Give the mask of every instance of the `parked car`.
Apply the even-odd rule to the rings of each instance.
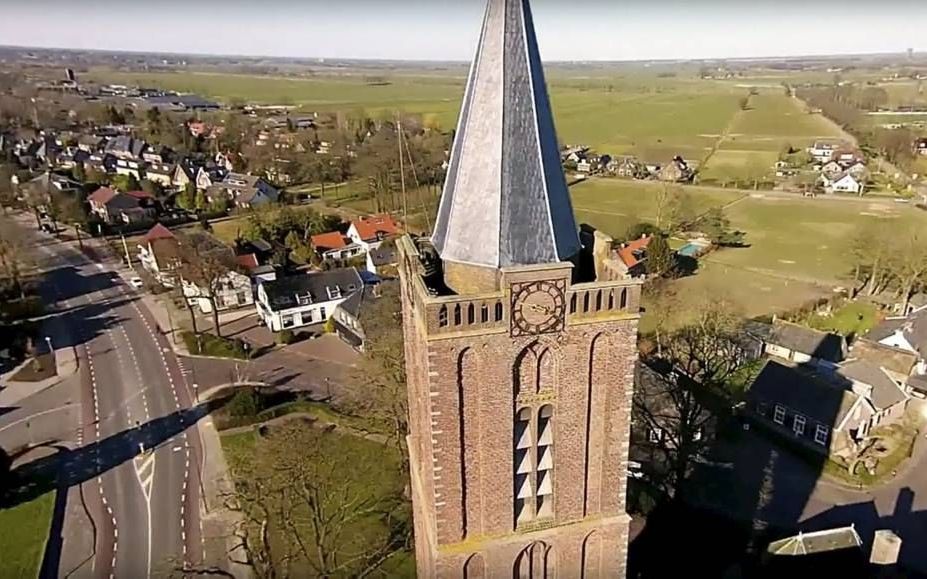
[[[144,287],[144,283],[142,279],[139,277],[133,277],[129,282],[131,286],[137,289],[141,289]]]

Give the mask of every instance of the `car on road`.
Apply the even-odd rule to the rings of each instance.
[[[142,279],[139,277],[134,277],[129,280],[130,285],[136,289],[141,289],[144,287],[144,283]]]
[[[40,228],[41,230],[42,231],[49,234],[53,234],[57,233],[57,232],[54,226],[50,223],[43,223]]]

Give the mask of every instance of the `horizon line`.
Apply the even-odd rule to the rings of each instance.
[[[387,58],[382,59],[363,57],[288,56],[272,55],[196,52],[147,51],[101,48],[82,48],[41,45],[10,45],[0,44],[0,49],[82,52],[114,54],[182,56],[195,57],[210,57],[310,61],[324,62],[409,63],[469,65],[470,60]],[[639,63],[685,63],[727,61],[743,62],[792,61],[807,59],[829,59],[898,56],[909,57],[908,50],[864,53],[825,53],[792,55],[744,56],[719,56],[692,58],[617,59],[544,60],[544,64],[616,64]],[[927,51],[914,51],[909,54],[914,57],[927,57]]]

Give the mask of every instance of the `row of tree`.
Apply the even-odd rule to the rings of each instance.
[[[868,223],[858,230],[853,240],[852,250],[855,263],[855,276],[857,283],[862,284],[862,291],[868,295],[875,295],[892,289],[903,302],[905,312],[911,297],[918,291],[927,291],[927,234],[920,228],[913,226],[905,227],[890,221],[875,220]]]

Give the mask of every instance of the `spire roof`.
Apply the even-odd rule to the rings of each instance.
[[[580,247],[577,228],[562,168],[552,114],[528,0],[488,0],[479,44],[470,72],[433,238],[434,245],[443,259],[462,263],[492,267],[541,264],[567,260],[578,252]]]

